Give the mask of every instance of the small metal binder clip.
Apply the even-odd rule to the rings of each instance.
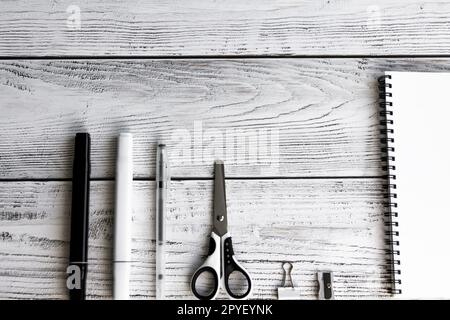
[[[333,283],[333,273],[329,271],[325,271],[321,272],[318,272],[317,277],[317,278],[319,285],[319,300],[334,300]]]
[[[294,287],[294,284],[292,278],[291,273],[293,269],[293,265],[289,262],[284,262],[282,266],[284,272],[283,279],[283,286],[278,288],[278,299],[281,300],[296,300],[300,299],[300,294],[299,290]]]

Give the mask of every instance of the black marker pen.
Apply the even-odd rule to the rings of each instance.
[[[89,210],[90,171],[90,135],[87,133],[77,133],[75,139],[75,150],[73,166],[72,191],[71,223],[70,248],[70,258],[67,270],[68,275],[66,283],[69,290],[70,300],[85,300],[86,294],[86,282],[88,255]]]

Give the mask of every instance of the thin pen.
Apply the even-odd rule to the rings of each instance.
[[[168,189],[170,180],[169,175],[169,166],[166,147],[164,144],[159,144],[157,147],[156,176],[156,299],[159,300],[165,299],[165,265],[166,261],[165,257],[166,233],[165,226],[167,198]]]

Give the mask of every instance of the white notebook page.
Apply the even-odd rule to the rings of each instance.
[[[400,250],[400,261],[402,298],[424,299],[435,298],[450,298],[450,217],[450,73],[440,73],[386,72],[393,78],[386,81],[392,84],[392,89],[386,89],[394,95],[388,100],[393,102],[394,138],[397,194]]]

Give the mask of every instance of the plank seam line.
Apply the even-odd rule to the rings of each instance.
[[[238,176],[234,177],[226,177],[226,180],[334,180],[357,179],[382,179],[386,176],[308,176],[302,176],[294,177],[290,176],[282,177],[284,176],[262,177],[247,177],[245,176],[241,177]],[[0,179],[0,183],[25,182],[70,182],[73,180],[69,178],[5,178]],[[206,181],[213,180],[213,177],[172,177],[171,180],[174,181]],[[99,178],[91,178],[91,181],[95,182],[110,181],[114,181],[114,178],[101,177]],[[155,181],[155,177],[136,177],[132,179],[135,181]]]
[[[141,60],[145,59],[162,60],[228,60],[233,59],[237,60],[244,59],[353,59],[357,58],[362,59],[378,58],[383,59],[423,58],[450,58],[450,54],[407,54],[385,55],[379,55],[375,54],[371,55],[297,55],[273,54],[271,55],[171,55],[119,55],[59,55],[37,56],[4,56],[0,55],[0,60]]]

